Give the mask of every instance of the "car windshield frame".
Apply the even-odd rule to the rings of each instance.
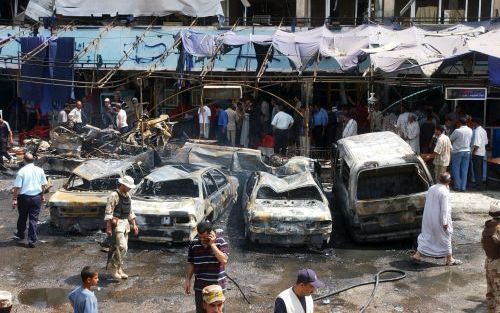
[[[258,187],[256,194],[256,200],[276,200],[299,201],[305,200],[324,202],[321,192],[318,187],[310,185],[311,186],[303,186],[284,191],[285,192],[276,192],[272,187],[267,185],[263,185]],[[268,196],[264,197],[261,193],[264,188],[267,188]],[[315,195],[309,195],[310,191],[314,190]]]
[[[180,179],[163,181],[153,181],[149,179],[145,178],[140,184],[134,194],[134,196],[145,198],[155,197],[167,199],[168,198],[199,198],[199,182],[193,179],[189,178]],[[167,188],[166,186],[170,187],[175,186],[176,191],[180,190],[186,192],[182,194],[177,192],[173,194],[157,193],[162,190],[165,191],[173,190],[173,188]],[[191,185],[195,187],[191,189],[186,187],[191,187]],[[163,184],[165,186],[159,186]]]
[[[113,175],[108,177],[104,177],[92,180],[87,180],[76,174],[72,174],[68,180],[67,184],[66,189],[70,191],[90,191],[94,192],[105,191],[112,191],[117,189],[118,185],[118,180],[120,177],[120,175]],[[75,186],[75,183],[80,179],[81,184]]]

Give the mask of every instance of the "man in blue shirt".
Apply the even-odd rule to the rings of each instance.
[[[228,122],[228,115],[226,111],[223,108],[219,107],[218,110],[218,141],[220,145],[225,145],[227,139],[226,134]]]
[[[29,217],[28,243],[28,247],[34,248],[37,241],[37,224],[42,202],[45,201],[44,196],[45,187],[47,184],[46,176],[42,168],[33,165],[34,159],[32,154],[26,153],[24,156],[24,161],[26,165],[20,169],[16,177],[13,193],[12,204],[13,209],[18,208],[19,216],[17,224],[17,232],[14,236],[14,240],[23,240],[27,221]]]
[[[328,113],[320,106],[314,103],[313,108],[313,127],[315,143],[316,148],[326,148],[326,131],[328,123]]]
[[[69,294],[68,298],[72,306],[75,313],[98,313],[98,306],[97,299],[94,294],[90,289],[95,286],[97,286],[99,280],[98,275],[98,271],[92,267],[86,266],[81,270],[82,285],[74,290]]]

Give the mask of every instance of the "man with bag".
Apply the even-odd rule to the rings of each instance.
[[[112,237],[112,243],[110,249],[110,254],[107,262],[111,264],[110,274],[115,279],[125,279],[129,277],[123,270],[123,261],[128,249],[128,235],[131,229],[130,224],[132,224],[134,235],[138,235],[139,230],[135,219],[135,215],[131,208],[131,198],[129,194],[130,190],[136,187],[132,177],[128,176],[124,176],[118,180],[119,184],[117,190],[112,192],[109,196],[105,212],[106,230],[108,237]]]

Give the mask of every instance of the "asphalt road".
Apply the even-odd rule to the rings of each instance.
[[[240,206],[236,205],[225,213],[216,225],[224,230],[223,235],[230,243],[231,251],[227,273],[238,282],[252,304],[246,304],[233,282],[228,285],[226,313],[272,312],[274,298],[279,292],[292,284],[297,270],[304,267],[313,268],[327,285],[317,294],[324,294],[354,283],[371,280],[374,274],[383,269],[394,268],[407,271],[408,277],[398,282],[381,284],[367,312],[485,312],[484,295],[486,291],[483,265],[484,256],[479,243],[481,227],[486,219],[490,196],[500,198],[499,194],[468,194],[453,194],[454,244],[455,255],[465,263],[461,266],[451,267],[443,266],[444,260],[431,259],[419,266],[414,266],[409,260],[413,247],[412,241],[372,245],[353,245],[343,229],[341,219],[336,219],[334,242],[331,247],[321,252],[300,248],[293,249],[248,245],[243,238],[243,223]],[[10,195],[3,191],[0,195],[0,276],[2,280],[0,289],[12,292],[16,298],[13,312],[71,312],[70,307],[66,300],[66,294],[80,284],[79,272],[84,265],[93,265],[103,269],[100,278],[99,288],[96,292],[101,312],[194,312],[194,298],[183,294],[183,286],[187,249],[184,245],[172,246],[132,242],[125,267],[130,279],[119,282],[114,282],[104,270],[106,256],[98,243],[103,234],[88,236],[67,236],[51,229],[48,222],[48,211],[44,209],[40,219],[40,237],[44,242],[34,249],[27,248],[23,245],[10,240],[15,228],[17,212],[10,209]],[[329,304],[317,303],[315,312],[355,312],[367,302],[372,286],[364,286],[331,298]],[[9,186],[9,181],[2,181],[1,186]]]

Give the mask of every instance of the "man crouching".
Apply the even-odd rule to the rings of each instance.
[[[106,230],[107,235],[111,237],[112,245],[111,244],[108,261],[111,265],[110,274],[115,279],[125,279],[129,277],[123,270],[123,261],[128,249],[128,234],[130,231],[130,223],[132,223],[132,227],[135,235],[137,236],[139,231],[138,227],[136,223],[135,216],[131,208],[131,198],[129,194],[130,190],[136,187],[132,177],[128,176],[118,179],[119,185],[117,190],[112,192],[109,196],[105,212]]]

